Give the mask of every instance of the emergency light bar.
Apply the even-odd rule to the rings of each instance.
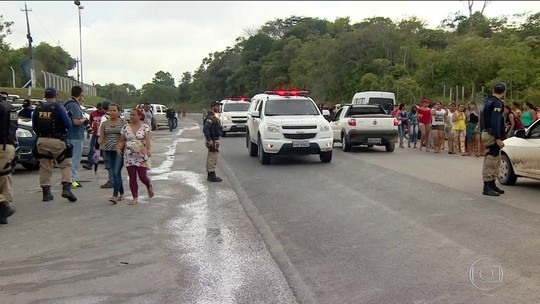
[[[226,100],[235,101],[248,101],[248,98],[246,97],[227,97]]]
[[[308,91],[287,90],[286,90],[281,90],[277,91],[266,91],[263,93],[271,95],[288,96],[308,96]]]

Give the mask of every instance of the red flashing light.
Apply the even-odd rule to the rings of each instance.
[[[248,98],[246,97],[227,97],[226,100],[233,101],[248,101]]]
[[[308,91],[304,91],[290,90],[291,91],[285,90],[280,90],[276,91],[266,91],[263,93],[271,95],[288,96],[307,96],[309,92]]]
[[[350,126],[354,126],[352,127],[356,126],[356,120],[354,119],[349,119],[348,121],[348,125]]]

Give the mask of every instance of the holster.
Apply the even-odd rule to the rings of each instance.
[[[59,155],[58,156],[56,160],[58,164],[62,163],[65,159],[70,158],[72,158],[73,154],[73,145],[66,142],[65,141],[66,147],[63,152]]]

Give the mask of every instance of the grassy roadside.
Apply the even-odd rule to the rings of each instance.
[[[0,87],[0,91],[4,91],[10,94],[18,95],[22,98],[26,98],[41,99],[44,97],[44,89],[40,88],[33,88],[32,91],[31,96],[28,96],[28,89],[20,88]],[[95,96],[84,96],[84,103],[90,105],[95,105],[99,102],[106,98]],[[66,100],[70,98],[70,93],[66,92],[57,92],[60,99]]]

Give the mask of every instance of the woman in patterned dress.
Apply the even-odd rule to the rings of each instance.
[[[153,188],[150,180],[147,175],[148,167],[148,161],[151,156],[151,127],[143,123],[144,119],[144,113],[139,109],[133,109],[130,114],[130,123],[124,126],[121,131],[120,141],[117,148],[117,153],[122,154],[123,152],[129,177],[129,184],[133,199],[129,204],[134,205],[138,203],[138,187],[137,176],[146,187],[150,198],[154,196]]]

